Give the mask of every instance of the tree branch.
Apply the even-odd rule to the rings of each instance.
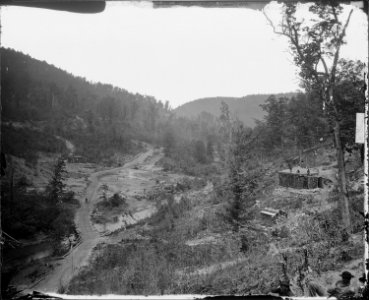
[[[266,13],[264,9],[262,11],[269,24],[272,28],[274,33],[280,35],[286,36],[288,37],[288,35],[287,35],[283,32],[281,31],[277,31],[276,27],[275,26],[272,21]]]
[[[329,76],[329,71],[325,60],[322,55],[322,53],[320,50],[320,60],[322,63],[325,71],[325,75],[328,76]]]
[[[350,21],[352,13],[353,13],[353,9],[351,9],[345,24],[340,35],[339,36],[337,43],[337,49],[335,54],[332,66],[331,74],[329,82],[330,85],[334,84],[337,66],[338,61],[339,57],[340,50],[343,40],[344,37],[346,33],[346,30]]]

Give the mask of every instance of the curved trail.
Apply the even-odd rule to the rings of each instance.
[[[97,199],[97,192],[103,177],[114,175],[122,171],[126,171],[130,172],[137,164],[143,164],[145,160],[154,155],[154,149],[149,147],[149,150],[137,156],[131,161],[120,167],[102,171],[99,171],[91,174],[89,179],[90,183],[87,188],[86,195],[89,202],[81,201],[81,206],[76,213],[75,222],[81,237],[82,242],[71,251],[68,256],[61,260],[59,265],[54,269],[40,282],[31,289],[43,292],[57,292],[61,287],[65,287],[74,275],[76,275],[81,267],[87,265],[90,254],[95,246],[104,239],[91,222],[90,217]],[[160,157],[155,160],[148,163],[143,167],[150,169],[153,168],[155,163]]]

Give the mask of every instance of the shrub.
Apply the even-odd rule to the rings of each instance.
[[[51,226],[53,233],[53,235],[57,238],[55,239],[60,239],[66,236],[68,236],[76,231],[75,225],[73,221],[73,212],[69,209],[62,209],[57,217],[52,221]]]
[[[271,232],[272,236],[278,237],[281,238],[288,238],[290,235],[290,231],[284,224],[282,227],[278,228],[276,228]]]
[[[362,232],[363,230],[363,222],[364,222],[362,214],[363,210],[364,194],[359,192],[355,193],[350,194],[350,212],[352,224],[352,232],[355,233]]]
[[[127,201],[126,198],[125,198],[118,193],[115,193],[114,195],[107,199],[99,202],[96,206],[100,209],[108,209],[120,207],[124,210],[126,210],[128,207]]]
[[[303,196],[305,195],[298,195],[297,197],[291,196],[293,197],[287,197],[273,201],[270,205],[272,208],[286,210],[286,209],[291,210],[297,210],[302,209],[304,202],[309,200],[311,195]]]
[[[80,207],[80,203],[75,197],[75,193],[72,191],[68,191],[63,195],[62,200],[63,203],[73,205],[77,207]]]
[[[173,285],[177,282],[177,277],[174,272],[177,269],[181,269],[185,272],[191,272],[195,267],[199,267],[228,258],[230,254],[228,246],[222,247],[213,247],[210,245],[202,245],[194,247],[187,246],[180,242],[163,243],[157,240],[135,242],[134,244],[116,245],[108,245],[97,259],[93,263],[92,267],[78,274],[72,281],[69,287],[69,292],[78,294],[82,293],[95,294],[109,293],[120,294],[159,294],[165,291],[168,293],[172,290]]]

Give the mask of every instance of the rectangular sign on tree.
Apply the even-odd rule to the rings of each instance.
[[[365,114],[363,113],[356,113],[356,126],[355,139],[355,143],[359,143],[363,144],[365,141],[365,117],[364,119]]]

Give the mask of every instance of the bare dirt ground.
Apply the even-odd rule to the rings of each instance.
[[[89,178],[89,184],[83,197],[82,183],[78,183],[74,180],[77,195],[81,200],[81,206],[76,213],[75,222],[81,238],[81,243],[73,249],[66,257],[59,261],[55,268],[49,272],[43,280],[29,289],[36,290],[42,292],[56,292],[67,285],[71,278],[78,273],[79,269],[87,264],[93,248],[99,243],[106,239],[98,229],[92,223],[90,217],[95,204],[98,200],[98,190],[102,183],[108,183],[114,179],[116,185],[112,185],[112,189],[122,190],[129,195],[134,195],[154,184],[151,180],[147,180],[155,169],[155,164],[161,157],[161,152],[149,147],[147,151],[137,156],[131,161],[121,167],[92,173]],[[136,220],[147,217],[152,212],[152,208],[143,203],[137,203],[133,202],[129,202],[130,208],[135,212],[134,216]],[[87,202],[83,199],[88,198]]]
[[[108,197],[115,193],[119,193],[127,199],[129,214],[114,215],[118,217],[118,221],[103,222],[105,224],[94,224],[95,228],[101,233],[106,235],[114,231],[125,227],[126,225],[133,224],[142,219],[149,217],[156,212],[156,207],[155,203],[150,202],[144,197],[145,193],[153,188],[157,183],[157,178],[162,175],[158,173],[161,169],[155,166],[156,162],[162,157],[162,153],[158,150],[150,150],[150,154],[140,160],[141,161],[135,160],[126,165],[126,167],[120,169],[115,172],[110,173],[99,180],[101,187],[104,183],[108,188]],[[96,194],[101,195],[101,190],[98,189]],[[107,216],[112,218],[112,215]]]

